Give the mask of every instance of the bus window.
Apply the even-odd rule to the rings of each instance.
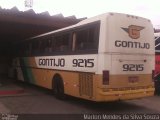
[[[31,55],[31,51],[32,45],[30,42],[27,42],[25,48],[25,56],[30,56]]]
[[[76,31],[76,39],[75,37],[76,41],[76,50],[81,51],[86,50],[84,51],[89,50],[97,50],[98,48],[98,37],[99,33],[98,26],[96,25],[88,27],[85,29],[81,29],[83,30]]]
[[[39,50],[40,54],[43,54],[44,53],[46,44],[44,39],[42,39],[44,38],[40,39],[39,44]]]
[[[61,52],[64,51],[68,51],[69,49],[69,42],[70,34],[63,34],[65,35],[60,35],[55,37],[55,51]]]
[[[55,50],[55,41],[56,41],[54,37],[54,35],[51,39],[51,49],[53,53]]]
[[[50,38],[49,37],[46,41],[45,39],[45,53],[51,53],[52,51],[52,42]]]
[[[33,41],[32,44],[32,55],[37,55],[39,52],[39,48],[38,50],[39,45],[38,47],[38,41]]]
[[[50,39],[48,39],[47,43],[48,41],[48,46],[47,44],[48,48],[48,52],[51,53],[52,51],[52,40]]]

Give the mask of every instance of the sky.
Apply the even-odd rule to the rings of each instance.
[[[160,0],[33,0],[33,5],[32,9],[37,13],[48,11],[50,15],[53,15],[61,13],[65,16],[64,17],[75,15],[78,18],[89,17],[96,16],[96,15],[108,12],[114,12],[130,14],[139,16],[147,18],[151,20],[153,25],[157,28],[157,27],[160,28]],[[15,5],[20,11],[24,11],[30,9],[25,7],[24,2],[26,0],[0,0],[0,7],[9,9],[14,7]]]

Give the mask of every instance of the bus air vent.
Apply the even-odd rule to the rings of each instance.
[[[93,95],[93,75],[88,73],[80,73],[79,76],[79,91],[80,95],[85,95],[90,97],[90,99]]]

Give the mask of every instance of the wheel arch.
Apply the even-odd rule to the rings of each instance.
[[[55,73],[52,79],[52,89],[53,89],[56,81],[61,81],[63,84],[63,78],[62,77],[59,73]],[[64,86],[63,85],[63,87],[64,87]]]
[[[54,93],[54,94],[56,97],[57,98],[62,100],[65,99],[65,91],[64,93],[65,89],[64,91],[64,85],[62,76],[60,74],[56,73],[53,77],[52,82],[52,89]]]

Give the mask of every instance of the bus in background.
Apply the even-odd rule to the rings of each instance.
[[[160,33],[154,33],[155,39],[155,73],[154,77],[155,81],[155,93],[158,94],[160,93]]]
[[[153,27],[150,20],[141,17],[118,13],[106,13],[101,15],[84,20],[74,25],[61,29],[36,36],[20,42],[15,45],[16,52],[15,53],[16,57],[13,61],[13,66],[15,73],[15,77],[19,80],[28,82],[45,88],[52,89],[56,97],[62,99],[65,95],[69,95],[93,101],[101,102],[102,101],[114,101],[141,98],[154,95],[154,89],[153,74],[155,62],[155,53],[154,34]]]

